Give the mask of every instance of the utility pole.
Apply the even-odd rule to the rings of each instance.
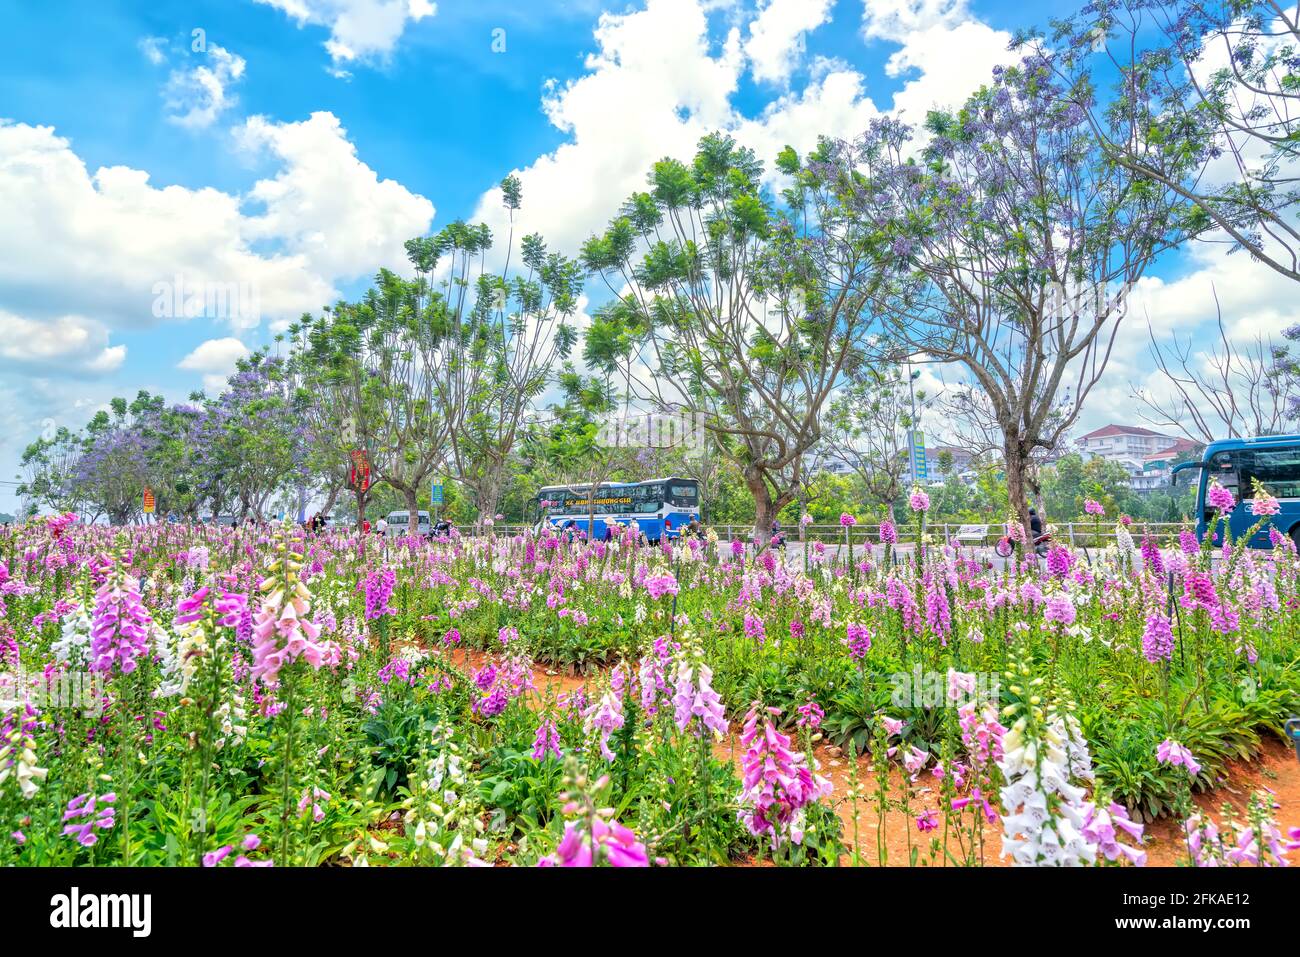
[[[910,400],[909,459],[911,478],[911,486],[916,487],[918,480],[916,441],[915,441],[918,423],[917,418],[914,383],[921,373],[919,369],[913,370],[909,358],[908,365],[908,377]]]

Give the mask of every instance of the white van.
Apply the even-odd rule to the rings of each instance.
[[[408,531],[409,519],[409,511],[402,510],[389,513],[386,517],[387,527],[384,534],[388,537],[404,537],[414,533],[425,537],[433,530],[429,512],[422,510],[418,512],[419,529],[414,532]]]

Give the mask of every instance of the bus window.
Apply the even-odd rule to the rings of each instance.
[[[1240,496],[1253,499],[1255,481],[1259,482],[1272,496],[1279,498],[1300,498],[1300,445],[1290,447],[1246,449],[1239,450],[1235,454],[1240,491]]]
[[[597,514],[607,515],[624,513],[634,504],[633,496],[629,494],[627,489],[617,488],[601,490],[597,499]]]
[[[1241,452],[1223,451],[1215,454],[1210,461],[1209,477],[1233,493],[1234,497],[1238,497],[1239,480],[1236,464],[1236,457]]]
[[[691,509],[696,507],[698,500],[698,487],[694,484],[683,484],[670,484],[668,491],[668,500],[671,504]]]
[[[662,505],[664,487],[659,484],[648,484],[635,487],[632,491],[633,501],[631,507],[632,511],[645,514],[658,512]]]

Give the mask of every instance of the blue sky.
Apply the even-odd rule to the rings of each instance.
[[[819,132],[851,137],[875,113],[899,110],[916,119],[935,104],[959,102],[1006,53],[1010,31],[1072,10],[1074,2],[1024,4],[987,0],[643,0],[630,4],[403,0],[216,0],[144,3],[0,0],[0,414],[0,480],[13,478],[21,448],[53,424],[77,428],[108,398],[146,388],[174,399],[219,382],[236,358],[302,312],[359,292],[379,266],[402,266],[401,241],[461,217],[501,222],[492,186],[512,170],[524,181],[523,225],[567,252],[605,221],[653,161],[666,154],[687,155],[701,132],[724,127],[769,161],[786,142],[806,150]],[[1296,320],[1268,277],[1210,247],[1162,262],[1153,319],[1161,333],[1203,328],[1211,280],[1244,330],[1274,330]],[[155,316],[155,287],[180,275],[184,284],[240,283],[256,291],[256,316]],[[1147,329],[1132,330],[1082,423],[1093,426],[1131,412],[1131,382],[1150,374],[1139,359]],[[0,485],[0,511],[14,511],[13,489]]]

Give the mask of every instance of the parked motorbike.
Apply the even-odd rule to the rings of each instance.
[[[997,541],[994,547],[995,554],[1003,558],[1010,558],[1014,553],[1017,547],[1017,542],[1005,535]],[[1049,530],[1033,539],[1033,549],[1035,554],[1041,557],[1046,555],[1048,551],[1048,546],[1052,539],[1052,534]]]

